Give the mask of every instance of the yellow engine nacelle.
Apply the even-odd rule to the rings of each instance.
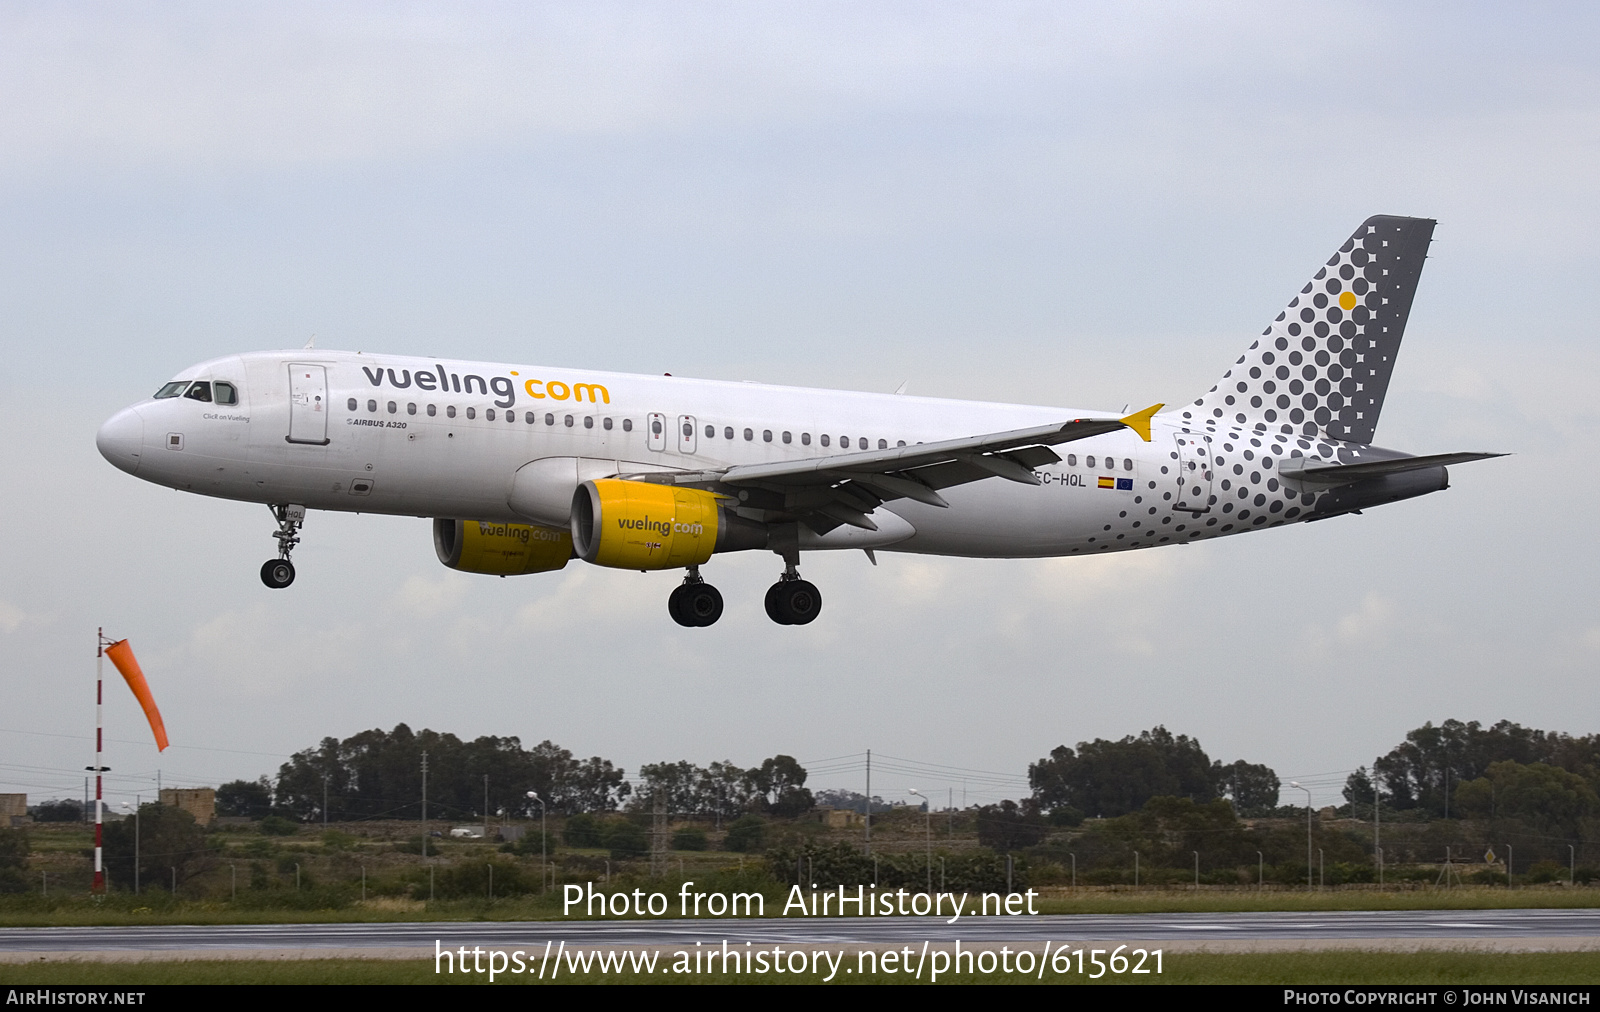
[[[574,493],[572,513],[572,541],[577,557],[600,566],[639,570],[670,569],[704,564],[714,552],[766,547],[766,526],[732,513],[725,498],[703,490],[619,479],[599,479],[583,482]]]
[[[571,533],[564,530],[542,526],[439,518],[434,520],[434,539],[436,552],[441,562],[452,569],[481,574],[507,576],[561,570],[573,555]]]

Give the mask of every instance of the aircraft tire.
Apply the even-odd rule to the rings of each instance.
[[[722,615],[724,608],[723,597],[716,588],[705,583],[684,586],[678,607],[680,613],[690,620],[684,624],[700,627],[707,627],[715,623]]]
[[[804,580],[780,581],[768,595],[775,601],[777,612],[783,617],[779,619],[783,624],[802,625],[807,624],[814,620],[820,612],[822,601],[820,592],[813,583]]]
[[[688,585],[680,585],[669,594],[668,605],[669,613],[675,622],[681,626],[692,627],[696,624],[692,616],[685,607],[686,593],[689,589]]]
[[[781,625],[793,624],[782,612],[778,603],[779,594],[784,589],[784,582],[779,582],[770,587],[766,593],[764,603],[766,612],[772,621]]]
[[[263,584],[270,589],[283,589],[292,584],[295,578],[295,569],[292,563],[286,559],[272,559],[261,565],[260,576]]]

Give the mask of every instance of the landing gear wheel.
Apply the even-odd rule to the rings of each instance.
[[[683,608],[683,600],[689,585],[680,585],[673,590],[669,596],[668,603],[669,614],[675,622],[681,626],[691,627],[695,624],[690,617],[686,614]]]
[[[707,627],[715,623],[722,615],[724,608],[723,596],[711,585],[704,583],[686,585],[682,588],[684,592],[679,602],[679,612],[691,620],[687,624],[699,627]]]
[[[780,624],[804,625],[814,620],[820,612],[822,602],[820,591],[807,580],[782,580],[769,589],[766,599],[768,615]]]
[[[724,608],[722,595],[712,586],[703,582],[682,584],[669,595],[668,607],[670,616],[680,625],[687,627],[705,627],[714,624],[722,615]]]
[[[779,592],[784,589],[784,583],[780,582],[771,586],[766,593],[764,603],[766,612],[771,620],[780,625],[787,625],[792,623],[781,610],[778,603]]]
[[[272,559],[263,564],[260,571],[260,576],[264,585],[272,589],[280,589],[288,587],[295,580],[295,569],[292,563],[287,559]]]

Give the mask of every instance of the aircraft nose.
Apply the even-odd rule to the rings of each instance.
[[[139,467],[143,445],[144,421],[137,409],[130,407],[120,411],[103,424],[97,435],[96,444],[103,457],[115,466],[131,474],[135,473]]]

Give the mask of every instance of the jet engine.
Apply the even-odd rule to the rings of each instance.
[[[572,509],[572,542],[577,556],[588,562],[612,568],[652,570],[699,566],[714,553],[767,547],[767,525],[737,515],[729,498],[698,489],[621,479],[599,479],[582,482],[574,493]]]
[[[437,555],[443,564],[453,569],[480,574],[506,576],[561,570],[573,555],[571,535],[568,531],[544,526],[438,518],[434,522],[434,541]]]

